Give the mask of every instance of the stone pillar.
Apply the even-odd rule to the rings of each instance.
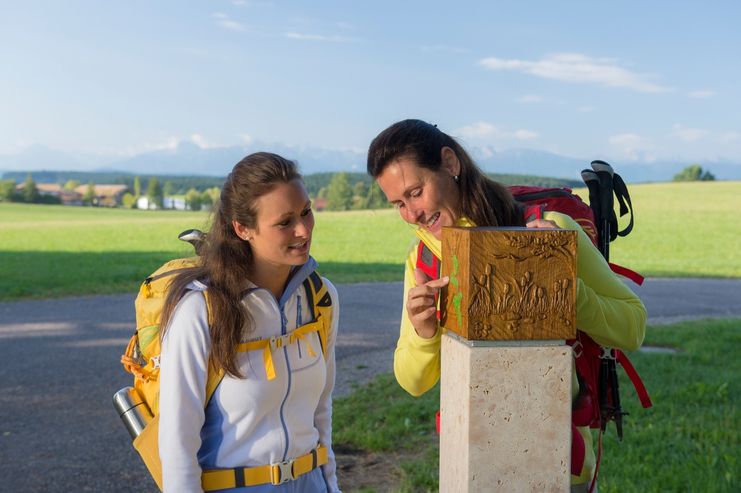
[[[569,491],[570,483],[572,351],[563,341],[575,337],[576,255],[576,236],[575,231],[484,228],[445,228],[443,236],[443,256],[442,275],[449,275],[451,280],[441,299],[442,321],[447,330],[442,339],[441,388],[440,493]]]

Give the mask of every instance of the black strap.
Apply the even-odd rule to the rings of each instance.
[[[245,478],[244,469],[242,468],[236,468],[234,469],[235,481],[235,487],[237,488],[244,487],[246,486],[245,482]]]
[[[634,216],[631,199],[627,187],[620,175],[614,174],[613,179],[613,185],[615,194],[620,206],[620,218],[629,212],[630,212],[630,220],[626,228],[620,231],[616,234],[623,237],[628,235],[632,230],[634,222],[633,216]]]

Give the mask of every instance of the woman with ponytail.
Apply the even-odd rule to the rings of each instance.
[[[419,396],[434,386],[440,377],[440,353],[442,329],[437,318],[437,294],[448,282],[448,278],[432,279],[418,266],[440,265],[442,228],[448,226],[470,227],[477,226],[509,227],[514,226],[573,229],[578,232],[577,271],[577,326],[601,345],[633,351],[641,345],[645,332],[646,310],[639,298],[611,271],[607,263],[579,225],[570,216],[547,210],[540,219],[526,220],[523,205],[517,202],[505,187],[487,177],[476,165],[467,153],[453,138],[427,122],[411,119],[395,123],[379,134],[370,145],[367,162],[367,171],[377,182],[389,201],[394,204],[403,220],[416,226],[416,233],[421,243],[409,252],[405,263],[404,296],[400,333],[394,357],[394,373],[399,384],[412,395]],[[595,458],[588,429],[582,426],[579,431],[583,437],[587,451],[582,467],[572,476],[572,492],[585,491],[595,471]],[[571,386],[575,396],[580,391],[575,371]]]
[[[335,380],[334,347],[338,327],[337,292],[330,282],[313,274],[317,264],[309,255],[314,219],[310,201],[295,164],[275,154],[255,152],[236,164],[224,183],[201,254],[201,266],[178,273],[170,286],[161,321],[162,328],[159,442],[164,492],[228,491],[233,492],[339,492],[331,444],[331,396]],[[323,338],[318,331],[298,330],[314,322],[315,311],[310,282],[326,285],[332,309]],[[224,377],[208,401],[205,387],[208,371],[223,371]]]

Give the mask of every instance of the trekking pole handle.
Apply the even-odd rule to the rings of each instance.
[[[592,168],[596,173],[605,172],[609,173],[610,177],[614,176],[614,171],[612,167],[607,163],[603,161],[599,160],[595,160],[590,163]]]

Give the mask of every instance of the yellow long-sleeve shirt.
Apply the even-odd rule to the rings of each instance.
[[[544,219],[554,221],[560,228],[578,231],[577,252],[577,272],[576,323],[578,328],[588,334],[599,344],[628,351],[635,350],[642,344],[645,333],[646,311],[642,302],[610,269],[608,264],[583,230],[571,217],[560,213],[548,211],[544,213]],[[404,297],[401,320],[400,334],[394,356],[394,370],[397,381],[406,391],[415,396],[419,396],[435,385],[440,377],[440,339],[442,331],[440,327],[433,338],[425,339],[417,334],[409,319],[406,308],[407,292],[416,285],[414,271],[417,261],[417,249],[413,248],[406,259],[404,286]],[[587,452],[582,474],[572,477],[572,482],[576,484],[585,482],[591,477],[595,463],[594,453],[591,446],[592,440],[588,429],[579,430],[584,437]],[[441,242],[424,230],[418,228],[417,235],[437,257],[441,259]],[[578,383],[574,369],[572,381],[572,395],[578,394]],[[462,217],[457,226],[472,227],[473,223]]]

